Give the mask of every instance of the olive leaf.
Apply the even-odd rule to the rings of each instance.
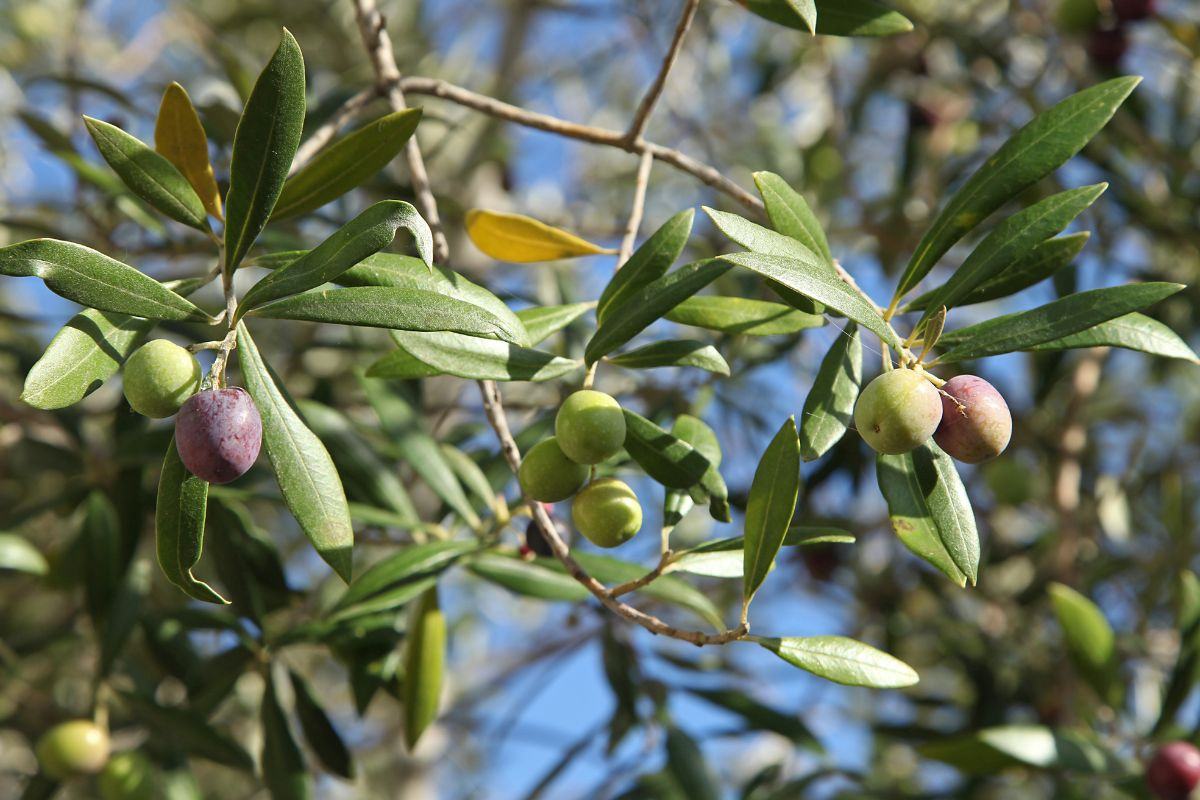
[[[120,692],[121,701],[141,723],[145,724],[155,736],[188,754],[247,772],[254,772],[254,761],[241,745],[208,723],[201,714],[185,708],[160,705],[151,698],[129,692]]]
[[[724,376],[730,375],[730,367],[713,345],[690,340],[667,340],[649,344],[608,358],[611,363],[633,369],[691,366]]]
[[[302,800],[311,797],[311,788],[304,757],[292,733],[290,723],[279,701],[272,669],[268,668],[261,705],[262,747],[261,762],[264,781],[273,800]]]
[[[309,683],[293,669],[288,671],[295,699],[295,711],[307,742],[322,764],[328,771],[347,780],[353,780],[355,776],[354,761],[342,738],[326,713]]]
[[[435,582],[439,574],[448,568],[460,558],[479,547],[472,542],[456,541],[439,541],[425,544],[411,545],[398,550],[369,567],[351,584],[331,609],[328,618],[332,621],[344,620],[375,612],[396,609],[419,595]]]
[[[748,606],[772,566],[794,516],[800,483],[800,449],[794,417],[789,417],[770,442],[759,462],[752,481],[747,501],[744,526],[744,577],[743,590],[744,606]]]
[[[771,172],[761,171],[753,174],[754,181],[764,204],[769,219],[775,230],[798,241],[809,250],[821,256],[828,262],[832,262],[832,254],[824,231],[811,208],[801,195],[779,176]]]
[[[202,550],[208,491],[208,484],[188,472],[181,461],[172,436],[165,456],[159,481],[155,517],[156,551],[160,567],[169,580],[194,599],[220,604],[228,604],[227,600],[206,583],[195,578],[190,571],[199,560]]]
[[[524,309],[516,313],[526,330],[530,347],[538,344],[582,317],[598,305],[594,301],[552,306],[542,306]]]
[[[674,725],[667,727],[666,744],[666,766],[669,773],[675,780],[682,792],[682,796],[692,800],[720,800],[721,794],[718,780],[705,759],[700,747],[686,732]]]
[[[89,248],[74,243],[51,239],[34,239],[0,248],[0,274],[18,277],[40,277],[51,291],[63,297],[98,310],[152,319],[208,322],[208,315],[188,300],[136,269]]]
[[[446,621],[439,604],[436,584],[425,591],[411,609],[404,644],[404,673],[403,696],[405,741],[410,752],[414,748],[425,729],[436,719],[440,705],[446,648]]]
[[[270,460],[285,502],[320,556],[347,582],[351,580],[354,536],[341,479],[326,448],[300,417],[290,399],[276,382],[259,354],[258,348],[244,324],[240,322],[237,329],[238,352],[246,387],[262,417],[264,447]]]
[[[591,593],[571,576],[536,561],[526,561],[522,558],[494,553],[483,553],[468,562],[467,567],[473,574],[521,595],[549,601],[576,602],[587,600]]]
[[[691,446],[709,461],[710,469],[715,472],[722,460],[722,450],[716,435],[710,426],[697,417],[687,414],[681,414],[676,419],[671,428],[672,435]],[[692,509],[694,500],[687,491],[680,489],[668,489],[664,498],[664,526],[673,527]]]
[[[850,424],[862,381],[862,344],[857,327],[849,322],[824,357],[808,394],[803,408],[799,433],[800,452],[804,461],[811,461],[821,457],[840,441]]]
[[[1121,691],[1117,680],[1117,657],[1114,632],[1101,610],[1088,598],[1068,586],[1053,582],[1048,588],[1054,612],[1062,629],[1068,652],[1080,674],[1105,702],[1112,702]]]
[[[703,295],[688,298],[666,313],[665,318],[676,323],[731,334],[758,336],[789,334],[804,330],[823,326],[826,319],[819,313],[808,313],[787,305],[766,301],[746,298],[715,295]]]
[[[225,254],[224,270],[228,275],[236,269],[268,222],[281,192],[301,137],[305,110],[305,84],[304,59],[297,42],[288,30],[284,28],[280,44],[257,80],[242,113],[233,142],[230,173],[230,184],[226,199]]]
[[[498,260],[516,263],[532,263],[599,254],[612,254],[616,251],[596,245],[568,232],[523,215],[476,209],[467,212],[465,221],[467,234],[474,244],[487,255]]]
[[[282,219],[308,213],[341,196],[375,175],[396,157],[414,133],[421,118],[421,109],[405,109],[385,115],[366,124],[323,149],[307,164],[286,180],[271,215],[273,219]],[[432,261],[432,238],[427,247],[419,250],[427,263]],[[419,240],[419,247],[425,243]]]
[[[935,312],[930,316],[924,327],[922,334],[922,348],[926,351],[931,351],[937,344],[940,339],[943,332],[948,312],[947,306],[943,305]]]
[[[814,0],[816,15],[816,35],[871,37],[889,36],[908,32],[914,28],[912,22],[899,13],[874,0]],[[794,4],[798,0],[739,0],[749,11],[763,18],[787,27],[807,32],[812,32],[812,25],[799,13]]]
[[[545,381],[560,377],[581,367],[581,361],[561,357],[536,349],[520,347],[506,342],[449,332],[429,332],[392,331],[391,336],[399,347],[370,365],[366,376],[376,378],[409,379],[442,374],[477,380],[516,381]]]
[[[0,570],[10,570],[33,575],[45,575],[49,569],[49,565],[46,559],[38,549],[27,540],[16,534],[0,532]]]
[[[1184,340],[1169,327],[1158,321],[1138,313],[1130,313],[1101,323],[1085,330],[1027,348],[1033,351],[1046,351],[1107,346],[1124,348],[1164,357],[1199,363],[1200,358]]]
[[[184,176],[200,199],[207,212],[218,219],[222,219],[222,203],[220,193],[209,158],[207,136],[198,115],[186,91],[180,84],[172,82],[164,92],[156,117],[155,132],[155,150],[173,164]]]
[[[751,636],[748,640],[753,641],[791,664],[828,680],[845,685],[879,688],[900,688],[916,684],[920,677],[911,667],[893,656],[861,642],[842,636],[826,636],[767,638]]]
[[[898,284],[894,297],[903,297],[921,281],[934,265],[955,243],[1003,204],[1074,156],[1107,122],[1140,81],[1140,76],[1113,79],[1076,93],[1038,115],[1008,139],[950,199],[921,239]]]
[[[208,230],[208,225],[204,204],[185,176],[167,159],[133,136],[108,123],[85,116],[85,126],[103,157],[131,191],[168,217],[199,230]]]
[[[697,448],[661,428],[651,421],[627,409],[623,409],[626,425],[625,450],[651,477],[667,488],[699,490],[701,498],[707,497],[712,517],[720,521],[729,521],[728,490],[717,468]]]
[[[602,323],[611,310],[621,305],[648,284],[662,277],[676,261],[686,245],[694,223],[694,209],[687,209],[672,216],[633,252],[630,257],[614,274],[601,293],[597,307],[597,319]]]

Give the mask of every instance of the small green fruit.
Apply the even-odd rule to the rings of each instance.
[[[877,377],[861,392],[854,410],[855,425],[863,439],[876,451],[885,454],[900,454],[910,451],[928,440],[937,428],[942,416],[942,405],[938,391],[924,376],[911,369],[894,369]]]
[[[588,468],[569,459],[560,448],[557,437],[549,437],[531,448],[522,460],[518,473],[519,484],[526,495],[532,499],[544,502],[558,502],[575,494],[588,478]]]
[[[124,394],[132,409],[145,416],[153,418],[164,418],[176,413],[184,402],[199,390],[201,379],[200,365],[187,350],[167,340],[159,339],[147,343],[138,349],[127,361],[124,368]]]
[[[557,413],[555,424],[555,433],[562,451],[572,460],[580,464],[597,464],[616,454],[624,444],[626,425],[621,407],[613,397],[601,392],[586,389],[575,392],[566,399]]]
[[[137,751],[126,751],[113,756],[105,767],[98,780],[99,791],[103,800],[152,800],[156,797],[155,776],[153,765],[147,758]]]
[[[611,548],[626,542],[639,531],[642,523],[642,508],[635,493],[626,483],[613,478],[605,478],[592,482],[578,494],[572,504],[572,518],[576,528],[591,542],[601,547]]]
[[[36,753],[42,772],[52,779],[62,781],[81,774],[94,774],[103,769],[109,757],[110,745],[107,731],[89,720],[80,719],[62,723],[52,728],[41,737],[36,746]]]

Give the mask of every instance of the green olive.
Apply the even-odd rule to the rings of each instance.
[[[125,397],[134,411],[151,418],[165,418],[176,413],[184,402],[199,390],[201,379],[200,365],[186,349],[164,339],[158,339],[147,343],[138,349],[126,362],[123,375]]]
[[[62,781],[81,774],[94,774],[103,769],[109,757],[110,745],[107,731],[90,720],[79,719],[62,723],[50,729],[39,740],[36,747],[36,753],[41,769],[48,777]]]
[[[875,378],[860,394],[854,410],[855,425],[863,439],[876,451],[885,454],[901,454],[912,450],[928,440],[937,428],[942,416],[942,405],[938,391],[926,377],[911,369],[894,369]]]
[[[529,498],[544,502],[558,502],[575,494],[588,478],[588,468],[569,459],[560,448],[556,437],[549,437],[531,448],[524,456],[518,472],[518,481],[523,491]]]
[[[98,783],[100,794],[103,800],[155,800],[156,794],[154,766],[145,756],[136,751],[126,751],[113,756],[99,776]]]
[[[615,547],[629,540],[640,530],[642,522],[642,508],[635,493],[627,484],[615,478],[604,478],[592,482],[577,495],[572,504],[572,518],[576,528],[591,542],[601,547]]]
[[[557,414],[555,424],[555,433],[562,451],[572,460],[580,464],[597,464],[616,454],[625,443],[626,425],[621,407],[615,399],[605,393],[586,389],[575,392],[564,401]]]

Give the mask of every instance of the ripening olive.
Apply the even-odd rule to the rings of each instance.
[[[249,470],[257,458],[261,446],[262,430],[261,417],[250,395],[239,386],[200,392],[192,396],[181,408],[176,422],[175,439],[180,458],[189,472],[210,483],[223,484],[234,480]]]
[[[994,458],[1006,448],[1012,433],[1012,418],[1004,399],[990,383],[974,375],[960,375],[952,378],[941,387],[942,419],[934,435],[936,443],[950,456],[963,462],[975,464]]]
[[[1163,746],[1154,753],[1146,769],[1145,777],[1148,788],[1161,800],[1188,800],[1194,788],[1200,785],[1200,749],[1187,741],[1174,741]]]
[[[623,445],[626,432],[626,425],[622,409],[616,400],[605,393],[584,389],[575,392],[564,401],[557,414],[555,422],[555,433],[563,453],[576,463],[589,465],[599,463],[617,453]]]
[[[574,495],[588,478],[588,468],[569,459],[560,448],[557,438],[552,436],[535,445],[525,454],[518,471],[518,481],[525,494],[532,499],[545,502],[556,502]]]
[[[103,769],[109,757],[110,745],[107,731],[90,720],[78,719],[58,724],[42,735],[36,746],[36,753],[42,772],[50,778],[62,781],[78,775],[96,773]]]
[[[604,478],[592,482],[577,495],[572,504],[572,519],[579,532],[595,545],[608,548],[615,547],[629,540],[639,531],[642,523],[642,508],[635,493],[627,484],[615,478]]]
[[[132,354],[124,366],[123,385],[125,397],[134,411],[151,418],[164,418],[173,415],[187,399],[199,390],[201,378],[200,364],[186,349],[164,339],[156,339],[145,344]]]
[[[899,454],[907,452],[922,444],[934,433],[942,416],[942,407],[938,392],[924,376],[913,370],[902,368],[883,373],[870,382],[859,396],[854,411],[855,425],[863,439],[876,451],[885,454]]]

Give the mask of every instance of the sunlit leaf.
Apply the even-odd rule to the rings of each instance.
[[[841,636],[814,636],[806,637],[772,638],[751,637],[753,641],[795,666],[837,683],[875,688],[900,688],[916,684],[919,678],[915,670],[900,660],[864,643]]]
[[[556,228],[524,215],[473,209],[466,214],[466,230],[473,243],[486,254],[495,259],[515,263],[531,263],[598,254],[612,254],[614,250],[596,245],[562,229]]]
[[[759,462],[751,485],[747,502],[744,527],[744,601],[747,605],[763,582],[772,566],[793,518],[800,484],[800,452],[794,418],[789,417],[768,445]]]

